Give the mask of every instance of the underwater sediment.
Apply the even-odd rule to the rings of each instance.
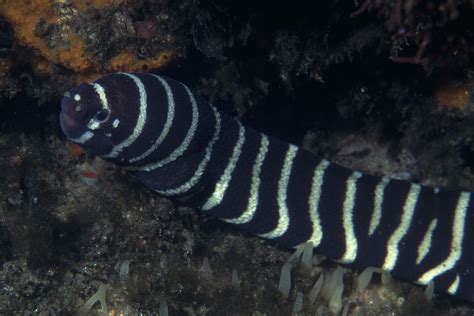
[[[2,172],[0,182],[0,314],[26,314],[30,313],[75,314],[97,291],[110,312],[191,315],[327,314],[333,312],[362,315],[371,313],[460,315],[473,313],[472,305],[441,294],[429,295],[424,288],[376,274],[366,289],[364,283],[371,271],[355,271],[315,257],[309,268],[290,258],[292,252],[240,232],[215,220],[157,195],[112,166],[88,154],[66,140],[58,126],[59,103],[63,93],[81,82],[93,80],[106,73],[118,71],[158,72],[182,80],[219,108],[235,113],[248,124],[267,133],[296,144],[350,168],[378,175],[390,175],[432,186],[473,191],[473,77],[472,50],[473,7],[471,1],[365,1],[361,3],[330,1],[323,4],[279,2],[185,1],[4,1],[0,2],[0,163]],[[97,313],[105,310],[98,302],[91,308]]]

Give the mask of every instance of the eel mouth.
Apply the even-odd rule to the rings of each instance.
[[[72,139],[79,137],[82,133],[81,134],[81,129],[78,123],[63,111],[61,111],[60,116],[60,125],[63,132],[66,136],[67,138]]]

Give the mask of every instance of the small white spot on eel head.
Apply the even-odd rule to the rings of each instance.
[[[74,96],[74,100],[76,101],[80,101],[81,100],[81,96],[79,94],[75,94]]]

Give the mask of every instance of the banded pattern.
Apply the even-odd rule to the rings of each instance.
[[[61,126],[67,137],[94,153],[125,168],[152,189],[164,195],[171,196],[207,213],[261,237],[271,239],[284,246],[293,247],[311,241],[317,251],[334,260],[360,267],[379,267],[402,279],[424,284],[433,281],[437,289],[474,302],[474,258],[468,246],[473,242],[474,210],[471,193],[434,189],[407,182],[386,178],[380,178],[347,169],[319,158],[302,149],[257,132],[202,101],[183,84],[165,77],[149,74],[118,73],[103,77],[91,84],[83,84],[67,93],[62,101]]]

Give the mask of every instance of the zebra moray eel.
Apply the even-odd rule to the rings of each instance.
[[[143,73],[114,73],[103,77],[90,84],[82,84],[66,93],[62,101],[60,119],[62,129],[68,138],[93,153],[126,169],[154,191],[181,201],[188,205],[261,237],[272,240],[285,247],[294,247],[310,241],[318,252],[334,260],[360,268],[379,267],[396,277],[424,285],[433,281],[437,289],[467,300],[474,302],[474,253],[470,247],[474,244],[474,204],[469,193],[430,188],[413,183],[368,175],[345,168],[315,156],[304,149],[260,133],[202,101],[184,84],[166,77]]]

